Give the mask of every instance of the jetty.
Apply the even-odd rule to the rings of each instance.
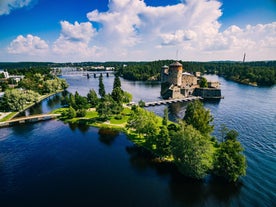
[[[0,128],[5,127],[7,127],[19,124],[31,123],[35,122],[44,121],[52,119],[54,119],[62,114],[38,114],[40,115],[35,115],[23,117],[16,118],[8,121],[2,122],[0,122]]]
[[[145,102],[144,107],[149,107],[154,106],[165,105],[173,103],[184,102],[188,102],[196,100],[203,100],[203,98],[199,96],[190,96],[188,97],[175,99],[161,100],[153,101],[149,102]],[[133,102],[132,102],[128,104],[128,106],[137,105],[138,105],[137,103]]]

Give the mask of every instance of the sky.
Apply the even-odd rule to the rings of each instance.
[[[276,0],[57,0],[53,1],[47,0],[0,0],[0,62],[18,62],[22,61],[55,62],[114,61],[148,61],[164,59],[174,59],[186,61],[209,61],[228,60],[241,61],[245,52],[247,61],[276,60]]]

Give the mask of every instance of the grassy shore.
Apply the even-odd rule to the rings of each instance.
[[[124,133],[128,136],[129,140],[136,144],[136,145],[141,146],[147,149],[151,150],[151,147],[147,145],[146,139],[143,135],[136,133],[134,129],[127,128],[127,123],[129,118],[132,114],[131,108],[125,107],[121,114],[121,116],[119,120],[116,116],[111,116],[109,120],[103,121],[100,118],[98,114],[95,110],[96,109],[89,109],[85,117],[74,118],[70,119],[60,119],[66,123],[85,125],[91,126],[99,128],[105,128],[120,131]],[[51,112],[51,113],[56,114],[62,114],[63,111],[67,110],[67,108],[60,108]],[[162,117],[156,115],[158,122],[158,126],[162,127]]]
[[[15,117],[22,112],[30,108],[36,104],[39,103],[44,100],[52,96],[62,92],[64,90],[59,90],[59,91],[52,93],[43,95],[38,98],[38,101],[35,102],[27,105],[20,111],[6,113],[6,115],[0,119],[0,122],[3,122],[8,121]]]

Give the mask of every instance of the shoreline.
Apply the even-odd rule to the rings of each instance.
[[[0,122],[3,122],[11,120],[17,116],[21,113],[34,106],[34,105],[39,103],[48,98],[64,91],[65,90],[59,90],[53,93],[48,94],[40,96],[38,100],[38,101],[26,106],[23,110],[14,112],[3,112],[7,114],[6,115],[2,117],[1,116]],[[4,119],[10,115],[11,114],[13,115],[6,120]],[[1,111],[0,113],[2,113]]]

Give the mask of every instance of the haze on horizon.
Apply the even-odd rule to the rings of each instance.
[[[52,2],[45,0],[0,0],[0,62],[17,62],[21,61],[54,62],[112,61],[146,61],[164,59],[178,59],[186,61],[203,61],[228,60],[241,61],[245,52],[247,61],[270,60],[276,60],[276,0],[246,0],[242,1],[236,0],[231,1],[223,0],[97,0],[90,1],[84,0],[59,0]]]

